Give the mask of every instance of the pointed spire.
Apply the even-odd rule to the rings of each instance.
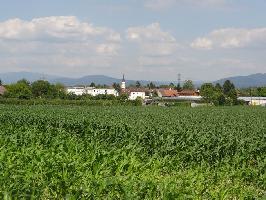
[[[125,77],[123,73],[123,78],[121,84],[121,89],[124,90],[125,90],[126,86]]]

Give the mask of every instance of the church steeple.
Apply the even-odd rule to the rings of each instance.
[[[121,84],[121,88],[123,91],[126,87],[125,77],[123,73],[123,78]]]

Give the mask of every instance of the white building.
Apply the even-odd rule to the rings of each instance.
[[[266,97],[238,97],[239,100],[243,100],[244,101],[250,105],[257,106],[261,105],[262,106],[266,106]]]
[[[68,87],[67,89],[67,93],[72,93],[76,95],[81,95],[86,94],[86,90],[85,87]]]
[[[92,88],[90,89],[86,89],[86,94],[93,95],[91,96],[104,95],[111,95],[118,96],[118,92],[114,89],[110,89],[102,88],[98,89],[96,88]]]
[[[67,88],[67,93],[73,93],[77,95],[81,95],[86,94],[94,96],[101,95],[111,95],[118,96],[118,92],[114,89],[106,88],[101,88],[97,89],[99,88],[89,87],[71,87]]]
[[[132,90],[131,92],[130,90],[129,96],[129,100],[136,100],[139,96],[141,99],[145,99],[146,96],[144,91],[136,91]]]

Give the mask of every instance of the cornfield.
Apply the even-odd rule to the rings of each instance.
[[[0,199],[7,199],[262,199],[266,198],[266,108],[235,107],[199,108],[128,107],[124,106],[103,107],[53,106],[22,106],[0,105]]]

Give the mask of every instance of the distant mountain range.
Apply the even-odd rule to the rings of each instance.
[[[256,73],[258,74],[254,74],[246,76],[240,76],[230,77],[218,80],[213,83],[218,83],[222,84],[227,80],[229,80],[234,83],[237,88],[244,88],[253,87],[266,86],[266,73]]]
[[[8,73],[0,73],[0,78],[4,84],[8,84],[16,82],[21,79],[24,78],[32,82],[37,80],[42,79],[46,80],[52,83],[61,83],[67,86],[82,85],[89,85],[92,81],[96,84],[103,84],[110,85],[114,83],[120,83],[121,79],[114,78],[102,75],[90,75],[79,78],[72,78],[50,75],[37,73],[27,72],[12,72]],[[231,81],[239,88],[253,87],[262,86],[266,86],[266,74],[255,74],[247,76],[238,76],[221,79],[213,82],[223,84],[227,80]],[[172,82],[177,85],[176,81],[151,81],[156,85],[168,84]],[[136,83],[136,80],[126,80],[127,85],[134,84]],[[147,80],[140,80],[140,84],[146,85],[151,82]],[[200,86],[204,81],[194,81],[195,86]]]
[[[102,84],[111,85],[114,83],[120,83],[121,79],[114,78],[102,75],[90,75],[78,78],[73,78],[56,76],[52,75],[36,73],[26,72],[11,72],[7,73],[0,73],[0,78],[4,84],[7,84],[14,83],[24,78],[31,82],[42,79],[46,80],[52,83],[61,83],[67,86],[82,85],[88,85],[92,83],[93,82],[96,84]],[[172,82],[170,81],[164,81],[166,82],[160,81],[153,81],[152,82],[157,85],[165,84],[169,84]],[[136,83],[136,80],[126,80],[127,85],[134,84]],[[152,81],[150,81],[146,80],[139,80],[141,84],[146,85]]]

